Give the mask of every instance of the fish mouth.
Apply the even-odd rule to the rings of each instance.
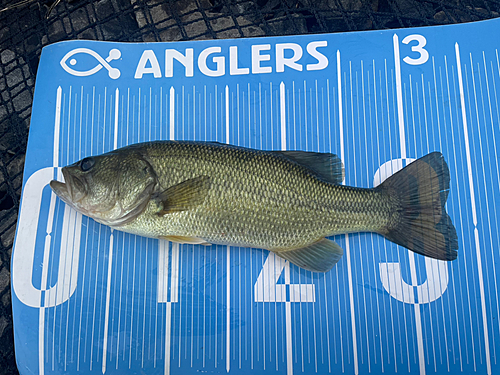
[[[54,193],[60,198],[64,201],[66,202],[70,200],[70,196],[68,192],[67,185],[64,183],[56,180],[52,180],[49,184]]]
[[[74,204],[82,199],[86,196],[86,189],[85,185],[81,180],[74,176],[70,174],[66,168],[62,168],[62,172],[65,182],[61,182],[53,179],[50,183],[50,187],[58,197],[59,197],[66,203],[73,207],[74,207]]]

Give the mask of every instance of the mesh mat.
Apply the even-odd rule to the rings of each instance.
[[[10,288],[10,260],[20,199],[23,169],[36,72],[42,47],[55,42],[71,39],[87,39],[117,41],[164,41],[269,36],[424,26],[464,22],[498,17],[500,13],[500,1],[471,0],[429,1],[401,0],[221,0],[184,0],[180,1],[142,0],[101,0],[23,1],[18,7],[13,0],[2,0],[0,9],[9,8],[0,12],[0,374],[17,373],[13,347],[13,333]]]

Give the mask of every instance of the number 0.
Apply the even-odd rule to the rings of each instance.
[[[418,65],[423,64],[427,61],[429,57],[429,53],[424,48],[427,42],[424,36],[416,34],[412,34],[414,35],[409,35],[405,37],[401,43],[408,44],[412,41],[416,41],[419,43],[416,45],[411,47],[411,50],[420,54],[419,58],[415,59],[408,56],[402,59],[404,62],[411,65]]]

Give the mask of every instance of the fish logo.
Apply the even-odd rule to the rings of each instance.
[[[61,59],[60,64],[65,71],[75,76],[84,77],[92,75],[98,72],[104,67],[108,72],[109,77],[113,79],[119,78],[121,74],[120,70],[109,65],[110,61],[119,59],[121,56],[121,51],[117,49],[111,49],[107,58],[105,59],[96,52],[90,49],[86,48],[77,48],[70,51]],[[95,58],[99,62],[96,66],[91,69],[84,71],[79,71],[72,68],[67,64],[69,59],[69,65],[73,66],[77,64],[77,59],[72,57],[79,54],[84,54],[89,55]]]

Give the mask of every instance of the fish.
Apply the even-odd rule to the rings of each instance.
[[[450,172],[442,154],[433,152],[414,161],[372,189],[342,185],[345,175],[343,162],[335,154],[301,151],[265,151],[212,142],[184,141],[154,141],[134,144],[99,155],[87,157],[61,169],[65,182],[52,180],[49,185],[57,196],[80,213],[114,229],[138,235],[181,243],[207,245],[215,244],[265,249],[304,269],[316,272],[328,272],[342,257],[343,249],[328,237],[346,233],[367,232],[378,233],[390,241],[424,256],[447,261],[457,259],[458,242],[457,233],[445,206],[450,189]]]

